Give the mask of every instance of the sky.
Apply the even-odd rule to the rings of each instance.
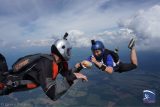
[[[127,46],[129,41],[132,37],[135,37],[137,42],[136,46],[138,50],[143,50],[160,52],[159,47],[160,49],[160,37],[159,33],[160,27],[160,0],[15,0],[11,2],[10,0],[0,0],[0,51],[5,49],[6,50],[21,49],[19,48],[27,49],[33,47],[51,46],[56,39],[61,39],[65,32],[69,32],[69,38],[68,40],[72,43],[73,47],[90,47],[91,43],[90,42],[91,39],[100,40],[104,42],[107,47],[114,46],[112,47],[121,46]]]

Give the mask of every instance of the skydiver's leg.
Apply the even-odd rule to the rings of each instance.
[[[114,72],[119,72],[120,73],[130,71],[137,68],[137,65],[130,63],[126,63],[120,62],[117,68],[119,69],[115,69],[117,70]]]
[[[136,50],[137,49],[133,48],[132,47],[130,57],[131,63],[137,66],[138,66],[137,56],[136,51]]]
[[[119,73],[129,71],[137,68],[138,64],[136,51],[135,46],[135,39],[133,39],[135,38],[131,39],[130,44],[129,42],[128,48],[131,49],[130,56],[130,63],[126,63],[120,62],[117,68],[119,68],[115,71],[117,72],[121,72]]]
[[[131,63],[137,66],[138,65],[136,52],[135,45],[135,38],[132,38],[128,45],[128,48],[131,49],[130,57]]]

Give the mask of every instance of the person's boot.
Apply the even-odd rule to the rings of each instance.
[[[135,45],[135,38],[132,38],[129,43],[128,46],[129,49],[132,49]]]

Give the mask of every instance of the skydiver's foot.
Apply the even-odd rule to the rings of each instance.
[[[129,49],[132,49],[135,45],[135,38],[132,38],[129,43],[128,46]]]

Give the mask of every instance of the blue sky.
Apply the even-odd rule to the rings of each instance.
[[[30,47],[50,46],[57,38],[61,38],[65,32],[69,32],[70,36],[69,40],[71,41],[73,46],[78,47],[89,47],[91,39],[101,40],[108,46],[120,46],[126,45],[131,37],[136,36],[137,40],[137,48],[143,50],[153,50],[157,51],[160,45],[159,41],[160,39],[159,31],[160,27],[160,19],[159,21],[160,13],[160,4],[159,0],[15,0],[11,2],[10,0],[0,0],[0,50],[6,49],[10,50],[11,49],[23,48],[24,49]]]

